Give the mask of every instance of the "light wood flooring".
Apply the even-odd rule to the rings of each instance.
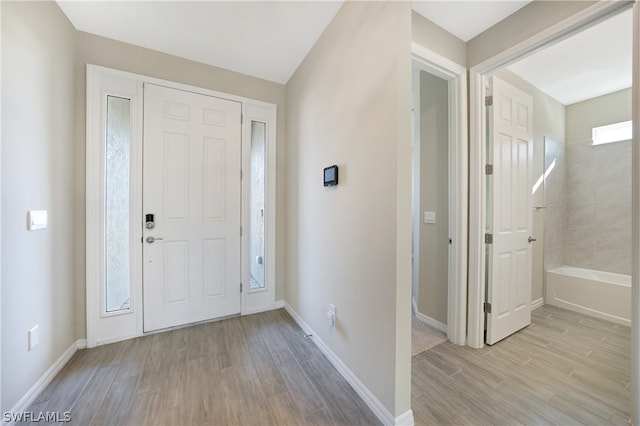
[[[630,328],[548,306],[533,311],[531,325],[497,344],[479,350],[445,343],[412,357],[412,407],[416,424],[467,425],[572,425],[576,424],[597,425],[629,425],[630,407]]]
[[[350,386],[284,310],[269,312],[189,327],[77,352],[72,359],[37,399],[30,410],[35,413],[71,411],[72,425],[289,425],[300,424],[319,425],[338,424],[343,425],[380,424],[376,417]]]
[[[270,312],[185,328],[78,352],[29,409],[33,412],[71,411],[73,425],[270,425],[332,425],[380,424],[375,416],[284,310]],[[546,306],[533,312],[533,324],[496,345],[477,350],[445,343],[412,357],[412,407],[416,424],[452,425],[585,424],[592,425],[629,424],[630,400],[630,336],[628,328],[555,308]]]

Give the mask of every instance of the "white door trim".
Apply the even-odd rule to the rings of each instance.
[[[470,161],[469,236],[469,285],[468,326],[467,345],[477,348],[484,346],[484,320],[483,305],[485,293],[485,246],[484,241],[486,196],[484,174],[486,159],[484,138],[486,133],[484,99],[485,78],[491,73],[535,51],[550,45],[633,5],[633,2],[598,2],[584,10],[554,25],[532,37],[505,50],[477,65],[470,68]]]
[[[271,124],[268,137],[271,138],[273,151],[268,154],[270,170],[267,179],[267,208],[272,210],[269,219],[267,233],[271,236],[271,241],[267,241],[265,256],[273,265],[271,269],[271,309],[276,308],[275,299],[275,222],[275,198],[276,173],[275,162],[276,128],[276,105],[270,103],[207,89],[95,65],[87,64],[86,109],[86,280],[86,306],[87,348],[143,335],[142,326],[142,243],[132,247],[132,256],[138,256],[139,262],[134,260],[133,266],[139,265],[132,274],[131,309],[127,312],[105,315],[101,311],[103,258],[100,233],[102,225],[101,199],[97,196],[101,194],[103,170],[100,166],[102,159],[100,151],[100,135],[102,122],[100,106],[104,87],[100,83],[101,78],[120,80],[136,85],[140,93],[135,112],[138,116],[133,118],[142,126],[142,89],[144,82],[240,102],[243,114],[249,109],[266,111]],[[140,240],[142,233],[142,170],[131,170],[132,188],[131,196],[135,204],[130,209],[140,225],[132,229],[132,234],[136,240]],[[111,318],[117,328],[125,324],[128,331],[124,334],[111,331],[105,334],[100,324],[101,318]],[[244,165],[248,152],[243,141],[242,161]],[[243,206],[247,205],[248,192],[243,189],[242,198]],[[245,233],[241,242],[244,247],[248,241]],[[244,305],[247,292],[243,292],[241,304]],[[246,268],[246,262],[242,257],[242,268]]]
[[[631,414],[631,424],[640,425],[640,375],[640,4],[636,1],[634,5],[633,58],[632,118],[634,129],[632,147],[632,315],[631,346],[632,350],[631,359],[631,399],[632,403]]]
[[[467,274],[467,246],[468,154],[467,123],[467,72],[466,68],[440,55],[417,43],[412,42],[412,60],[422,70],[448,81],[449,94],[449,234],[452,241],[450,248],[448,282],[448,316],[447,320],[448,338],[451,342],[458,344],[466,344]]]

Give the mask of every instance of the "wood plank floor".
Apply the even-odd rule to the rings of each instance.
[[[375,416],[284,310],[270,312],[185,328],[78,352],[29,408],[33,413],[71,411],[72,425],[292,425],[296,424],[333,425],[380,424]],[[416,424],[453,425],[624,424],[629,425],[630,401],[630,334],[628,328],[552,307],[545,306],[533,312],[533,324],[496,345],[477,350],[445,343],[412,357],[412,407]]]
[[[629,425],[630,408],[630,329],[625,327],[546,305],[532,312],[532,325],[496,344],[479,350],[445,343],[412,357],[412,407],[416,424],[467,425],[538,425],[542,424],[569,425],[579,424],[594,425]]]
[[[380,424],[376,417],[350,386],[284,310],[269,312],[200,325],[152,335],[78,352],[35,401],[30,409],[33,413],[71,411],[71,425],[289,425],[298,424],[321,425]]]

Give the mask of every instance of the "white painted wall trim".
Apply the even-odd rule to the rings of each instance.
[[[449,232],[452,243],[449,248],[449,266],[447,336],[450,341],[457,344],[465,344],[467,332],[467,307],[468,233],[468,171],[469,157],[467,119],[467,69],[419,44],[412,41],[412,60],[422,69],[448,81],[449,87]]]
[[[77,351],[77,350],[86,348],[87,343],[85,339],[79,339],[72,343],[54,363],[49,368],[35,383],[18,401],[10,411],[10,413],[18,413],[27,411],[30,406],[44,389],[50,384],[55,377],[70,360]],[[14,421],[8,422],[4,422],[4,412],[2,425],[15,425]]]
[[[633,14],[633,64],[632,117],[634,130],[632,148],[632,286],[631,337],[631,399],[632,403],[631,412],[631,424],[640,425],[640,298],[640,3],[635,2]]]
[[[531,309],[532,311],[540,307],[542,307],[545,303],[544,304],[544,299],[541,297],[531,302]]]
[[[442,332],[446,334],[448,332],[448,328],[447,325],[430,317],[419,312],[417,312],[416,315],[416,319],[425,324]]]
[[[412,410],[410,409],[401,415],[395,418],[395,420],[394,425],[399,426],[412,426],[415,424]]]
[[[413,414],[410,410],[395,418],[388,410],[329,347],[308,325],[300,316],[289,304],[285,302],[284,307],[285,309],[307,335],[311,335],[312,342],[318,347],[331,363],[351,386],[384,425],[406,425],[410,426],[414,424]]]
[[[485,203],[484,166],[486,163],[484,138],[485,130],[484,86],[486,77],[494,71],[516,61],[520,58],[543,48],[572,35],[587,27],[603,20],[633,5],[633,2],[609,2],[601,1],[568,18],[472,67],[469,71],[470,126],[469,189],[469,264],[467,345],[478,348],[484,346],[484,314],[482,308],[485,292],[485,251],[484,236],[486,219],[485,214]]]

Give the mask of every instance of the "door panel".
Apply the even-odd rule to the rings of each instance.
[[[489,160],[493,165],[493,175],[489,175],[489,201],[490,211],[488,227],[493,236],[493,242],[489,246],[487,300],[491,306],[491,312],[487,314],[487,343],[492,344],[530,324],[531,320],[530,306],[532,249],[528,239],[532,231],[532,210],[531,189],[533,142],[532,117],[532,97],[497,78],[492,79],[494,105],[487,111],[493,139],[489,151]]]
[[[240,257],[241,185],[240,178],[241,156],[240,103],[209,96],[148,84],[145,88],[144,114],[143,213],[154,215],[155,228],[144,230],[143,257],[144,332],[240,313]]]

